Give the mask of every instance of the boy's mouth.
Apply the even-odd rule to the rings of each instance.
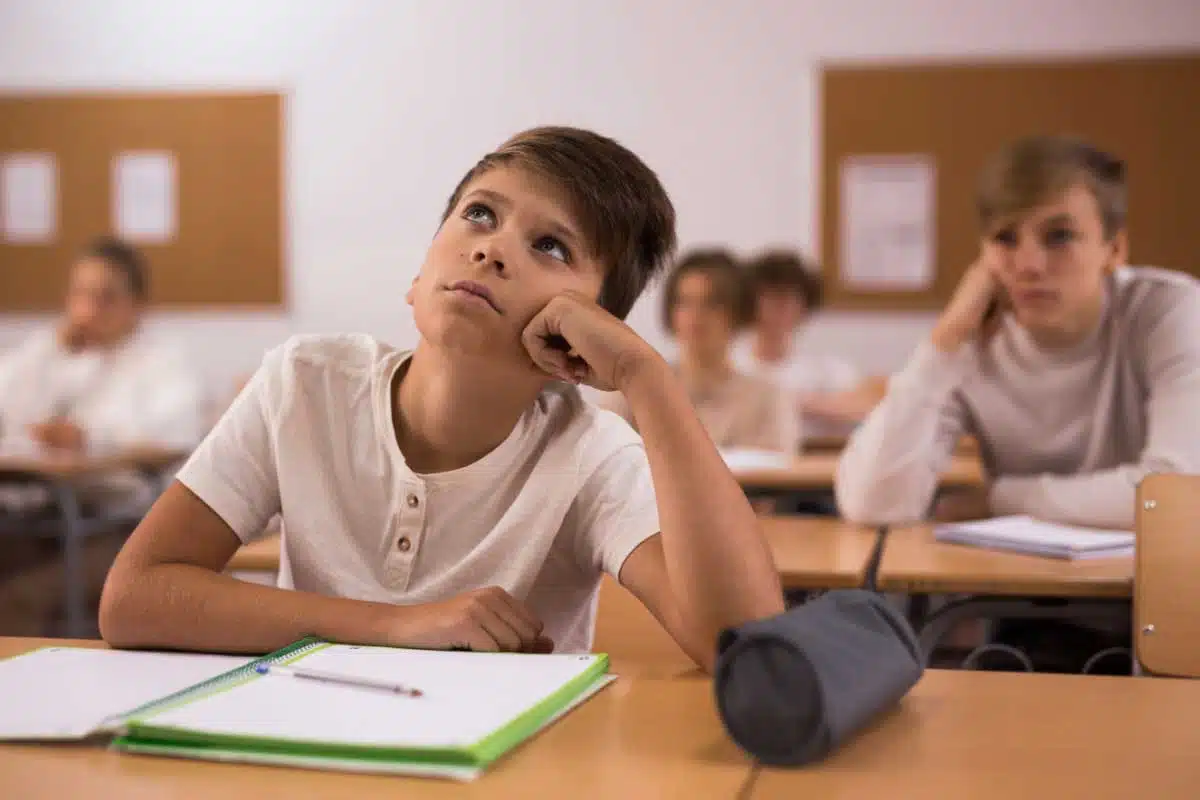
[[[495,311],[499,314],[503,314],[496,301],[490,289],[485,285],[476,281],[468,280],[461,280],[451,284],[446,288],[450,291],[464,293],[481,299],[487,302],[491,307]]]

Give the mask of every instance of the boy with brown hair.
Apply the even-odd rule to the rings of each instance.
[[[711,667],[720,629],[782,611],[779,579],[746,499],[706,436],[669,366],[621,320],[674,247],[674,208],[655,175],[636,156],[611,139],[573,128],[538,128],[518,135],[478,162],[456,188],[408,297],[421,338],[414,352],[399,352],[364,336],[299,337],[270,353],[250,384],[136,531],[111,572],[101,611],[101,630],[111,644],[250,652],[271,650],[306,635],[353,643],[525,651],[589,649],[600,574],[607,571],[636,595],[698,664]],[[281,589],[239,582],[220,573],[230,557],[278,512],[284,519]],[[643,438],[614,416],[583,402],[577,383],[621,392],[629,401]]]

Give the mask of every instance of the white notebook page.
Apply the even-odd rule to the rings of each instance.
[[[75,648],[47,648],[0,662],[0,739],[80,739],[96,731],[105,720],[233,669],[250,661],[244,657]]]
[[[496,654],[403,650],[361,646],[336,645],[306,656],[290,666],[397,682],[423,690],[422,698],[399,696],[380,691],[320,683],[280,674],[268,675],[193,703],[152,716],[143,721],[149,725],[185,728],[192,731],[324,743],[410,747],[465,747],[478,742],[575,678],[594,663],[595,656]]]

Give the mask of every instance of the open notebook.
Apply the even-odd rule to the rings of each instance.
[[[1026,516],[1007,516],[987,520],[941,525],[935,528],[935,537],[938,541],[1012,551],[1027,554],[1074,560],[1079,559],[1120,556],[1131,556],[1134,551],[1134,536],[1133,532],[1092,529],[1045,522]]]
[[[257,660],[234,659],[234,668],[215,671],[197,661],[194,670],[200,681],[119,710],[97,708],[66,725],[55,695],[27,703],[20,724],[9,724],[9,710],[0,710],[0,737],[34,739],[79,737],[105,732],[116,735],[111,745],[118,750],[167,756],[473,779],[493,761],[611,682],[606,655],[535,655],[429,651],[332,644],[309,639]],[[57,660],[39,651],[0,663],[0,696],[24,691],[31,697],[54,683],[37,680],[29,665],[46,666]],[[272,665],[372,680],[401,683],[421,690],[420,697],[302,679],[270,670]],[[54,680],[82,681],[98,693],[106,692],[101,680],[89,676],[86,665],[56,665]],[[53,648],[56,654],[91,652],[107,655],[168,657],[172,654],[138,654]],[[119,668],[106,668],[108,676],[115,681]],[[210,660],[214,656],[179,656]],[[142,672],[154,672],[148,661]]]

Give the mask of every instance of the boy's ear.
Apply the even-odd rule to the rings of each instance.
[[[420,278],[420,271],[414,277],[405,295],[406,303],[411,306],[413,305],[416,286]]]
[[[1128,234],[1127,229],[1123,228],[1114,234],[1110,242],[1110,246],[1112,249],[1109,266],[1110,272],[1127,264],[1129,248]]]

